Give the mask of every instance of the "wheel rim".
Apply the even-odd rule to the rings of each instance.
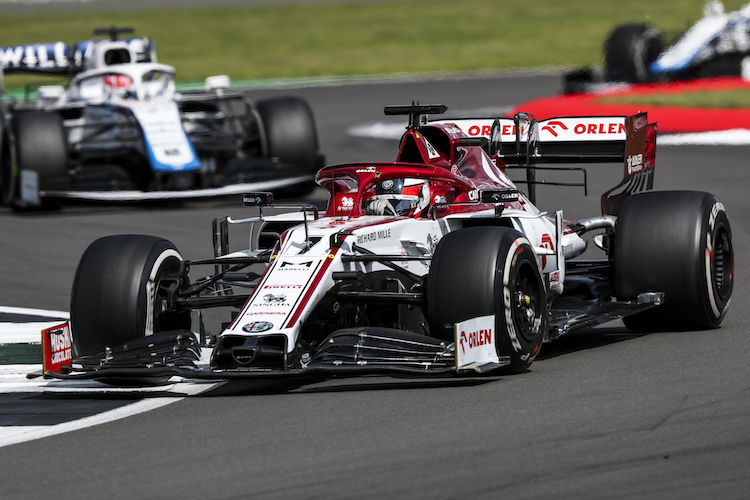
[[[713,251],[711,255],[711,277],[713,281],[713,285],[719,297],[723,300],[727,300],[731,294],[733,277],[733,257],[731,243],[727,232],[722,226],[713,239]]]
[[[528,342],[534,342],[540,333],[542,306],[540,302],[542,295],[536,275],[530,264],[526,263],[520,267],[513,294],[513,307],[512,311],[514,324],[518,334]]]
[[[157,333],[174,329],[178,325],[175,325],[175,321],[179,313],[174,302],[180,283],[179,277],[175,274],[179,267],[178,261],[169,259],[169,261],[165,262],[164,267],[159,273],[156,278],[154,286],[154,293],[152,305],[153,309],[153,333]]]

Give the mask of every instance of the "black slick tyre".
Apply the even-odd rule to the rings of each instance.
[[[621,81],[633,83],[646,82],[650,80],[649,71],[649,66],[661,54],[663,47],[663,38],[660,32],[647,24],[634,23],[618,26],[612,31],[605,42],[604,49],[604,78],[608,81]]]
[[[508,227],[473,227],[449,233],[442,238],[435,250],[426,287],[427,313],[431,336],[453,342],[455,323],[482,316],[495,315],[497,352],[499,357],[508,357],[511,363],[503,370],[513,373],[525,372],[539,353],[547,324],[546,293],[534,251],[522,233]]]
[[[104,237],[93,242],[84,253],[76,271],[71,296],[70,314],[74,348],[77,356],[94,355],[103,352],[106,347],[113,347],[158,332],[190,328],[190,311],[176,308],[173,299],[183,280],[180,273],[182,258],[173,244],[161,238],[142,235],[117,235]]]
[[[316,168],[315,164],[319,149],[318,136],[312,111],[306,101],[296,97],[288,96],[263,100],[256,102],[256,108],[261,119],[265,145],[265,152],[268,157],[278,158],[280,162],[294,164]]]
[[[635,300],[641,292],[665,292],[665,303],[655,308],[624,318],[625,326],[634,331],[717,328],[725,316],[732,294],[734,275],[733,248],[731,230],[724,206],[716,196],[704,192],[682,191],[640,193],[630,197],[624,202],[618,218],[615,231],[614,257],[616,295],[619,300]]]
[[[7,165],[3,162],[3,188],[2,192],[3,202],[19,209],[31,208],[54,209],[60,208],[60,202],[42,198],[37,206],[30,205],[21,199],[20,184],[20,172],[25,171],[30,172],[37,177],[38,190],[65,188],[70,185],[67,170],[68,156],[67,143],[62,118],[59,114],[40,111],[22,111],[13,115],[11,121],[13,136],[14,153]]]

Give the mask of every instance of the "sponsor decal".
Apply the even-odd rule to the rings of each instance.
[[[303,288],[303,285],[299,284],[271,284],[269,285],[265,285],[264,284],[263,289],[299,289]]]
[[[506,136],[511,136],[515,137],[517,133],[517,129],[516,125],[503,125],[501,128],[501,135]],[[526,126],[521,126],[521,135],[526,135]]]
[[[637,154],[633,155],[629,155],[626,160],[626,167],[628,174],[637,173],[643,169],[643,154]]]
[[[542,130],[550,132],[554,137],[558,137],[558,134],[555,128],[559,127],[563,130],[568,130],[567,126],[563,122],[554,120],[548,122],[542,129]]]
[[[249,333],[259,333],[267,331],[273,328],[273,324],[271,322],[263,321],[254,321],[243,326],[242,330]]]
[[[300,267],[309,268],[313,265],[313,261],[302,262],[282,261],[279,267],[281,269],[286,268],[284,267],[289,268],[289,267],[299,269]]]
[[[287,301],[286,295],[280,294],[277,295],[269,293],[263,297],[263,302],[266,304],[285,304]]]
[[[67,46],[62,42],[33,45],[5,47],[0,48],[0,63],[5,69],[14,68],[39,69],[42,70],[46,69],[65,68],[69,66],[69,51]]]
[[[487,345],[492,343],[493,329],[489,328],[466,332],[461,330],[459,344],[463,353],[465,353],[467,349],[473,349],[479,346]]]
[[[391,238],[391,229],[387,228],[360,235],[357,235],[357,244],[360,244],[375,241],[379,239]]]
[[[440,123],[446,127],[446,131],[456,136],[459,131],[471,137],[489,137],[492,129],[493,119],[461,119],[457,121],[445,122],[430,122],[433,123]]]
[[[540,246],[549,250],[554,251],[554,245],[551,238],[550,234],[544,233],[542,239]],[[547,259],[545,255],[541,255],[542,265],[543,270],[546,266]]]
[[[555,288],[561,287],[562,285],[560,281],[560,273],[559,271],[555,271],[551,273],[550,274],[550,288],[554,289]]]
[[[352,210],[354,205],[354,201],[353,197],[350,197],[346,196],[341,198],[341,202],[339,206],[338,205],[338,210],[346,211],[350,211]]]
[[[575,134],[579,135],[586,134],[596,135],[597,134],[618,134],[625,133],[625,124],[623,123],[609,122],[611,123],[580,123],[575,125],[573,130]]]
[[[474,318],[455,324],[456,362],[457,368],[478,368],[486,364],[499,362],[495,345],[495,315]]]
[[[468,128],[468,136],[489,136],[491,131],[491,126],[486,125],[480,126],[475,125]]]
[[[43,371],[49,371],[60,372],[63,366],[70,366],[72,361],[72,341],[69,322],[46,329],[42,330],[43,356]]]

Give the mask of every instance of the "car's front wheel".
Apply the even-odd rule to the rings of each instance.
[[[443,237],[436,248],[432,261],[427,284],[428,319],[432,336],[448,341],[454,341],[454,323],[477,317],[495,315],[497,355],[511,359],[505,370],[514,373],[525,372],[538,354],[542,344],[547,322],[546,292],[533,248],[522,233],[508,227],[474,227],[451,232]]]
[[[177,292],[187,279],[182,273],[182,257],[173,244],[163,238],[141,235],[115,235],[101,238],[93,242],[83,255],[76,271],[71,296],[70,314],[74,347],[77,356],[86,356],[101,353],[108,347],[114,347],[159,332],[190,328],[190,311],[179,308],[174,300]]]

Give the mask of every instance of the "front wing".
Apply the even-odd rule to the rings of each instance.
[[[468,348],[465,331],[475,327],[476,319],[456,325],[457,343],[449,343],[411,332],[386,328],[350,328],[333,332],[311,355],[303,356],[298,368],[277,367],[245,368],[226,370],[212,369],[195,334],[186,330],[163,332],[115,347],[95,356],[73,357],[69,322],[43,331],[44,357],[43,372],[28,374],[29,378],[38,377],[72,380],[164,380],[174,376],[190,379],[217,380],[258,379],[338,375],[392,374],[413,375],[435,375],[466,372],[483,373],[508,365],[510,360],[495,355],[494,337],[486,336],[489,342],[485,345],[492,353],[488,358],[466,357],[456,352],[455,345],[463,352]],[[494,317],[487,317],[487,321],[494,323]]]

